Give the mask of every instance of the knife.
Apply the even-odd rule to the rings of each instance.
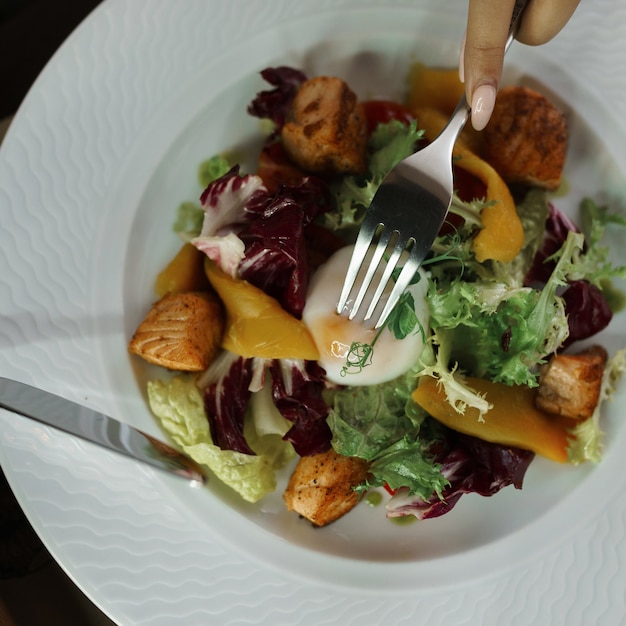
[[[143,432],[104,414],[45,391],[16,381],[0,377],[0,407],[65,432],[154,467],[174,474],[188,480],[197,486],[206,483],[206,477],[200,466],[194,461],[167,444]]]

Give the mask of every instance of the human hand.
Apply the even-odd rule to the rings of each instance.
[[[482,130],[487,124],[492,114],[501,77],[505,44],[508,37],[511,18],[516,0],[469,0],[467,28],[461,51],[459,70],[461,81],[465,83],[466,98],[471,105],[471,125],[477,130]],[[548,42],[564,27],[574,12],[580,0],[529,0],[522,15],[516,39],[524,44],[536,46]]]

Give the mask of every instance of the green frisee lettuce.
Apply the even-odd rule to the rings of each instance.
[[[471,375],[509,384],[537,385],[535,367],[564,342],[569,331],[563,301],[556,290],[566,283],[563,266],[582,245],[582,235],[571,233],[563,247],[562,256],[545,287],[539,292],[534,289],[481,281],[470,283],[457,280],[444,291],[437,289],[436,283],[430,290],[428,296],[432,328],[437,331],[440,348],[443,346],[450,359]],[[441,363],[447,372],[451,364]]]
[[[626,226],[626,218],[611,212],[605,207],[601,207],[589,199],[584,199],[581,204],[582,219],[586,248],[580,248],[568,261],[564,269],[570,281],[585,280],[602,289],[605,282],[615,277],[626,279],[626,266],[614,266],[609,260],[609,247],[601,246],[600,242],[604,235],[607,225],[612,224]],[[556,259],[561,255],[560,251],[555,255]]]
[[[204,210],[197,202],[185,201],[178,206],[175,220],[172,229],[185,241],[189,241],[201,233],[204,217]],[[231,161],[228,157],[221,155],[216,155],[204,161],[198,166],[197,177],[201,188],[205,189],[210,183],[224,175],[233,167]]]
[[[383,179],[396,164],[414,152],[417,141],[422,137],[423,131],[418,129],[415,120],[408,126],[401,122],[394,120],[384,124],[380,124],[370,137],[368,143],[368,173],[364,176],[344,176],[334,185],[332,190],[336,200],[336,209],[324,215],[324,225],[334,231],[355,231],[360,225],[367,209]]]

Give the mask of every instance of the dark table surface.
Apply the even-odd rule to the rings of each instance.
[[[0,0],[0,120],[15,113],[31,85],[52,55],[77,25],[99,4],[100,0]]]
[[[112,626],[113,622],[108,619],[80,592],[50,555],[29,524],[0,469],[0,626]],[[79,23],[98,5],[101,0],[0,0],[0,141],[13,116],[35,80],[53,54]]]

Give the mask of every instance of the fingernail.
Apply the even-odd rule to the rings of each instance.
[[[479,131],[485,128],[490,118],[494,108],[496,99],[496,90],[494,86],[489,84],[483,84],[476,88],[472,97],[471,116],[472,125],[475,130]]]

